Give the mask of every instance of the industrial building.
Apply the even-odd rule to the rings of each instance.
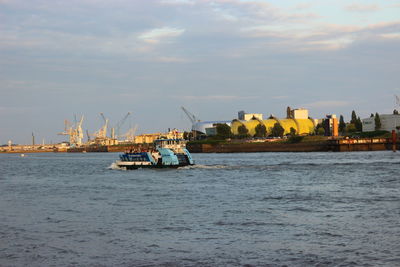
[[[287,118],[284,119],[280,119],[271,115],[269,119],[264,120],[260,119],[255,116],[245,116],[247,115],[240,112],[239,113],[238,119],[232,121],[231,127],[232,133],[236,135],[239,134],[238,128],[243,125],[248,129],[250,135],[254,135],[256,127],[260,124],[265,126],[267,131],[268,136],[271,132],[272,128],[274,127],[275,123],[279,123],[284,129],[284,134],[289,134],[291,128],[295,129],[297,134],[301,135],[314,133],[316,125],[316,120],[309,118],[307,109],[295,109],[293,110],[288,107],[287,112]],[[251,118],[248,120],[243,120],[243,118]],[[262,119],[262,114],[256,114],[261,116]],[[248,114],[255,115],[250,113]]]
[[[326,118],[321,120],[321,123],[324,129],[325,133],[324,135],[327,136],[332,136],[337,137],[339,134],[338,126],[338,122],[336,114],[328,114],[330,115],[326,115]]]
[[[389,131],[395,130],[399,133],[400,125],[400,115],[398,114],[379,114],[380,119],[381,123],[381,127],[380,130]],[[375,116],[372,117],[364,119],[362,119],[362,126],[363,132],[366,132],[375,131]]]
[[[301,108],[297,109],[291,109],[289,106],[287,109],[287,118],[303,119],[307,119],[309,118],[308,111],[309,110]]]
[[[238,112],[238,119],[241,120],[247,121],[253,119],[253,118],[261,120],[263,120],[263,114],[255,113],[245,113],[245,110],[244,112],[243,110]]]

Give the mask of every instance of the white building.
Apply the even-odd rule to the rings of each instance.
[[[247,113],[244,111],[239,111],[238,114],[238,119],[241,120],[248,121],[254,118],[261,120],[263,120],[263,114],[255,113]]]
[[[398,114],[380,114],[381,128],[380,130],[388,131],[390,132],[395,129],[398,132],[400,128],[400,115]],[[369,117],[371,118],[362,119],[362,126],[363,132],[375,131],[375,117]]]
[[[292,118],[297,119],[308,119],[309,115],[309,113],[307,109],[295,109],[291,111],[292,113]]]

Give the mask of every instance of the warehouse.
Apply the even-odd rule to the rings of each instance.
[[[232,128],[232,133],[236,135],[239,134],[238,128],[243,125],[248,129],[250,135],[254,135],[256,133],[255,128],[260,124],[265,126],[267,131],[267,135],[271,134],[271,131],[276,122],[280,124],[284,130],[285,135],[290,133],[291,128],[295,129],[297,134],[301,135],[310,134],[314,133],[315,127],[316,126],[314,120],[310,119],[279,119],[274,117],[269,119],[265,120],[254,119],[247,121],[236,120],[232,121],[231,130]]]
[[[280,124],[284,130],[285,135],[290,133],[291,128],[295,129],[297,134],[302,135],[311,134],[315,132],[316,120],[309,118],[307,109],[295,109],[293,110],[288,107],[287,112],[287,118],[283,119],[279,119],[271,115],[269,119],[264,120],[259,118],[263,118],[261,114],[256,114],[261,116],[254,116],[247,120],[242,119],[246,117],[243,111],[239,112],[239,119],[233,120],[231,126],[232,133],[236,135],[239,134],[238,128],[243,125],[248,129],[250,135],[254,135],[256,132],[256,127],[261,124],[265,126],[267,131],[267,135],[270,135],[272,129],[276,123]]]
[[[400,115],[398,114],[380,114],[381,127],[379,130],[389,131],[389,132],[395,129],[399,132],[400,126]],[[375,131],[375,116],[374,116],[362,120],[362,128],[363,132],[366,132]]]

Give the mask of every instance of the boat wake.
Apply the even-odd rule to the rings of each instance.
[[[226,165],[205,165],[197,164],[195,165],[190,165],[178,168],[180,170],[197,169],[224,169],[230,167]]]
[[[108,168],[108,169],[113,170],[125,170],[127,169],[123,167],[119,167],[116,163],[117,162],[113,162]]]
[[[219,169],[225,169],[231,167],[227,165],[205,165],[197,164],[195,165],[190,165],[177,168],[177,170],[182,170],[201,169],[208,169],[212,170]],[[110,170],[126,170],[126,168],[124,167],[119,167],[116,162],[114,162],[107,168]]]

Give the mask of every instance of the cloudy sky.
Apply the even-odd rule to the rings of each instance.
[[[66,139],[56,134],[64,129],[64,119],[73,120],[74,116],[85,115],[84,129],[93,132],[102,126],[101,112],[115,124],[128,112],[134,114],[126,121],[125,128],[138,124],[138,133],[162,131],[168,128],[190,129],[190,123],[179,107],[184,106],[202,120],[230,120],[236,117],[239,110],[256,113],[272,114],[283,117],[287,106],[309,108],[311,117],[318,118],[330,113],[343,114],[348,121],[353,108],[363,118],[373,112],[390,113],[395,107],[395,94],[400,95],[400,0],[323,0],[271,0],[267,1],[225,0],[147,0],[67,0],[0,0],[0,145],[11,139],[16,143],[30,143],[32,131],[38,140],[59,141]]]

